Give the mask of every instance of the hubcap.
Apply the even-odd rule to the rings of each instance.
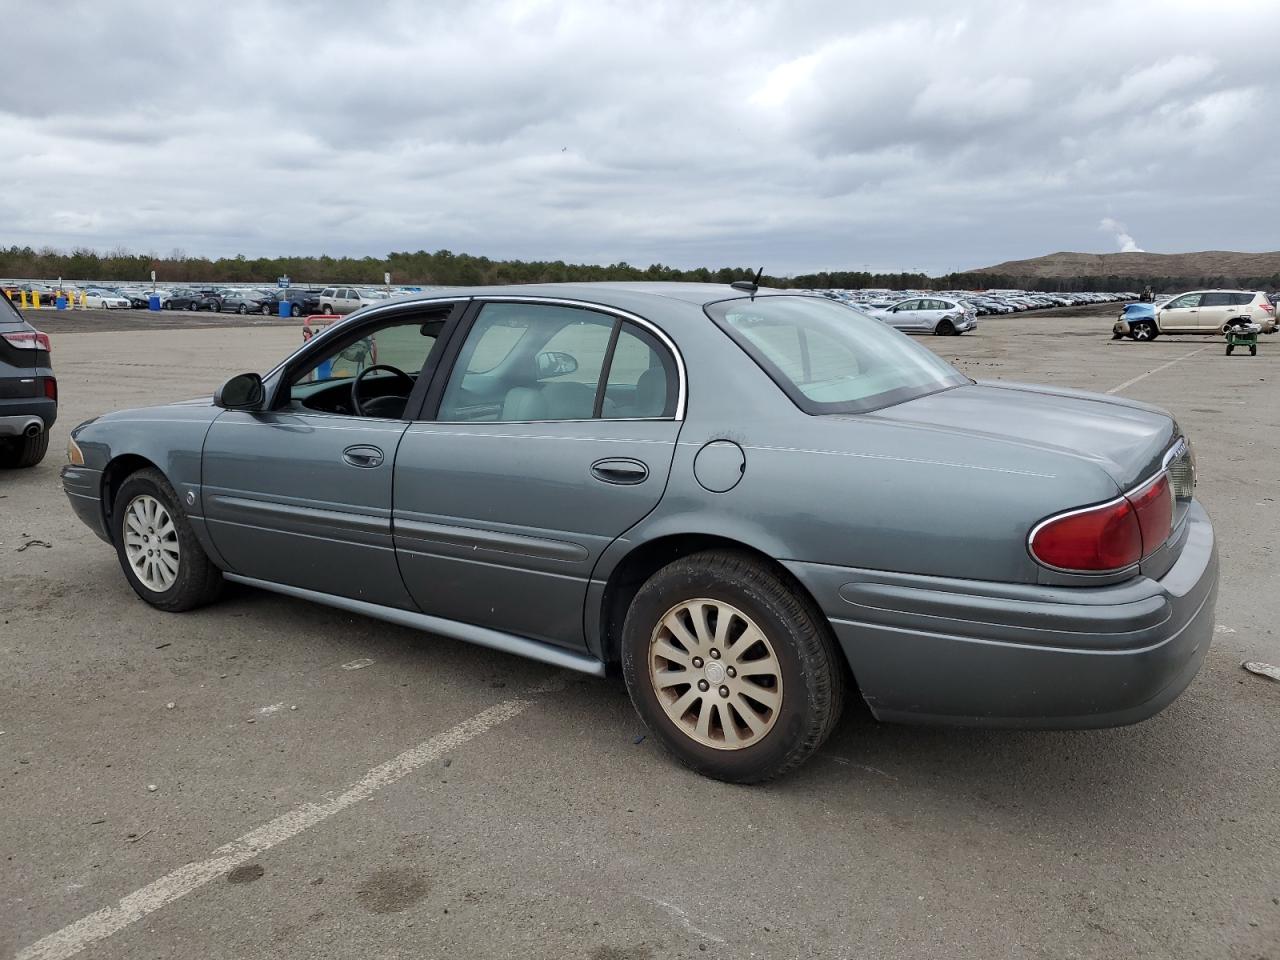
[[[667,715],[683,733],[701,745],[723,750],[735,750],[754,745],[772,729],[780,710],[783,693],[780,663],[768,638],[750,618],[736,607],[718,600],[699,598],[676,605],[663,616],[650,637],[649,673],[654,692]]]
[[[166,507],[155,497],[144,494],[136,497],[125,507],[124,531],[126,559],[137,577],[147,589],[157,593],[165,592],[174,585],[179,568],[180,552],[176,527]]]

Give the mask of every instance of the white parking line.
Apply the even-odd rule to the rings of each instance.
[[[292,838],[401,779],[425,765],[524,712],[536,702],[536,697],[563,687],[565,679],[560,675],[529,691],[529,696],[503,701],[374,768],[331,801],[304,804],[214,850],[208,859],[189,863],[119,900],[116,904],[97,911],[45,937],[17,953],[14,960],[64,960],[225,874],[231,869]]]
[[[1183,356],[1174,359],[1122,383],[1106,391],[1109,396],[1124,390],[1149,376],[1164,370],[1180,362],[1207,350],[1210,346],[1206,346],[1197,349]]]

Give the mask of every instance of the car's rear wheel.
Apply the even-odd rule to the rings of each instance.
[[[935,328],[935,335],[946,336],[956,335],[957,331],[952,321],[947,318],[943,318]]]
[[[844,702],[845,672],[827,622],[809,600],[784,583],[765,563],[750,556],[724,551],[708,551],[677,560],[650,577],[634,598],[624,624],[621,653],[624,678],[636,709],[659,741],[681,761],[701,774],[730,782],[751,783],[773,779],[800,764],[824,742],[838,719]]]
[[[43,430],[35,436],[8,438],[0,442],[0,468],[29,468],[41,462],[46,455],[49,443],[49,430]]]
[[[291,317],[300,317],[302,313],[301,305],[295,303],[291,305],[290,312]]]
[[[1145,342],[1154,340],[1157,334],[1156,326],[1151,321],[1137,321],[1131,325],[1131,330],[1130,335],[1133,340]]]
[[[160,609],[172,612],[186,611],[211,602],[220,593],[223,581],[221,574],[204,552],[180,506],[177,495],[162,473],[153,469],[144,469],[128,477],[117,491],[112,512],[112,530],[120,564],[131,587],[143,600]]]
[[[246,304],[241,304],[238,309],[238,313],[241,315],[246,315],[248,312],[248,308]]]

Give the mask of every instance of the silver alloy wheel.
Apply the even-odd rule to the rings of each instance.
[[[744,612],[726,602],[700,597],[680,603],[665,613],[651,635],[648,661],[650,682],[660,705],[679,730],[699,744],[719,750],[736,750],[754,745],[772,730],[779,714],[783,695],[781,665],[767,636]]]
[[[152,495],[143,494],[134,498],[126,508],[123,529],[125,540],[124,549],[128,561],[138,579],[147,589],[162,594],[174,585],[179,570],[180,550],[176,526],[165,505]]]

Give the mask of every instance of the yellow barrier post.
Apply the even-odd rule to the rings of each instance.
[[[32,307],[36,309],[41,308],[39,291],[35,290],[31,290],[32,303]]]
[[[27,306],[27,293],[25,289],[19,290],[19,305],[21,309],[25,310]]]

